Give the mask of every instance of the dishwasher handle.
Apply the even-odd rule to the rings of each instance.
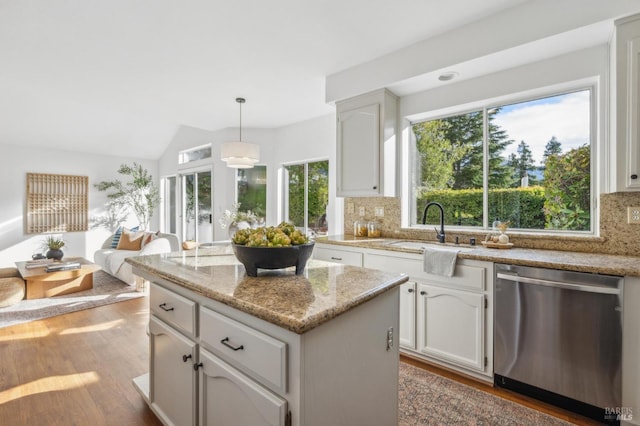
[[[569,283],[535,278],[524,277],[516,275],[501,273],[497,273],[496,278],[511,281],[546,286],[579,291],[603,294],[613,294],[617,295],[621,293],[619,288],[597,286],[591,285]]]

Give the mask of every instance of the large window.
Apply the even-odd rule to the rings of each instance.
[[[238,169],[237,174],[237,201],[240,205],[238,210],[244,212],[250,211],[255,214],[258,218],[266,218],[267,175],[267,170],[266,166],[254,166],[253,168],[245,169]]]
[[[292,222],[298,227],[308,230],[312,230],[319,235],[326,235],[328,227],[326,213],[328,202],[328,183],[329,167],[328,160],[318,161],[284,166],[285,175],[284,180],[284,205],[285,220]]]
[[[593,221],[591,170],[591,89],[577,91],[510,104],[505,104],[412,124],[414,138],[413,189],[411,225],[421,224],[425,204],[433,200],[444,205],[446,225],[489,228],[495,220],[510,221],[510,228],[529,230],[591,232]],[[430,209],[426,224],[439,223],[436,209]]]

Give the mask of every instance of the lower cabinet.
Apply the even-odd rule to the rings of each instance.
[[[406,273],[411,280],[400,287],[399,318],[399,342],[401,349],[405,354],[462,372],[488,382],[493,380],[493,263],[459,258],[452,278],[424,273],[422,255],[374,250],[363,250],[363,266],[388,271]]]
[[[146,275],[150,282],[150,373],[134,379],[134,384],[163,424],[179,426],[211,425],[220,426],[303,426],[393,424],[397,423],[398,367],[399,346],[395,338],[398,328],[399,288],[388,291],[303,334],[298,334],[264,321],[152,275]]]
[[[400,286],[400,317],[399,344],[403,347],[412,349],[416,349],[416,284],[414,281],[410,281]]]
[[[418,345],[417,350],[422,353],[480,371],[484,370],[485,299],[485,295],[461,291],[424,284],[418,284],[418,314],[417,318],[418,330]]]
[[[263,387],[211,353],[201,348],[200,353],[199,366],[200,425],[215,426],[255,425],[276,426],[285,424],[287,415],[287,402]]]
[[[162,306],[163,320],[152,314],[149,323],[150,347],[149,402],[151,407],[165,425],[186,426],[204,425],[229,426],[234,425],[283,426],[287,424],[287,402],[239,370],[205,349],[203,345],[213,346],[213,341],[232,352],[241,352],[235,359],[249,372],[256,370],[268,378],[270,373],[275,374],[271,380],[284,389],[286,376],[279,371],[286,368],[286,345],[259,332],[211,310],[200,306],[200,331],[194,316],[182,316],[179,303],[199,309],[195,303],[152,282],[151,289],[153,307]],[[247,351],[226,340],[244,340]],[[264,360],[276,358],[276,362],[265,365]],[[183,330],[190,330],[194,333],[190,336],[183,335]],[[279,356],[268,356],[271,347]],[[215,332],[225,333],[226,339],[220,338]],[[262,359],[257,351],[262,351]]]
[[[187,338],[171,327],[155,317],[151,316],[149,324],[150,342],[150,390],[149,399],[152,408],[166,425],[186,426],[196,424],[197,376],[193,366],[197,352],[197,347],[196,343]]]

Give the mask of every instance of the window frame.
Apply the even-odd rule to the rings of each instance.
[[[326,161],[329,169],[331,165],[330,159],[326,157],[295,161],[280,164],[281,165],[281,183],[279,186],[281,190],[281,221],[288,221],[288,181],[286,168],[292,166],[304,166],[304,224],[302,229],[306,234],[310,230],[308,222],[309,210],[308,212],[309,204],[308,198],[309,186],[309,164],[313,163]],[[330,183],[328,180],[327,184],[330,188]],[[330,174],[328,171],[328,178]]]
[[[489,216],[488,193],[488,140],[489,124],[487,118],[487,111],[495,108],[588,90],[589,94],[590,172],[590,196],[591,202],[590,231],[539,229],[509,228],[509,233],[518,234],[532,234],[548,236],[599,236],[599,214],[598,193],[600,178],[599,170],[606,159],[598,161],[602,143],[602,136],[600,132],[601,114],[600,101],[601,91],[598,79],[591,78],[511,94],[465,104],[451,106],[440,110],[420,113],[405,117],[406,131],[404,139],[406,151],[403,161],[404,168],[403,193],[407,195],[407,201],[402,203],[402,227],[411,230],[431,229],[431,225],[423,225],[418,223],[416,202],[414,194],[415,188],[415,165],[408,159],[417,155],[415,135],[412,130],[413,124],[481,111],[483,115],[483,227],[447,225],[449,229],[466,232],[487,232],[492,230]]]

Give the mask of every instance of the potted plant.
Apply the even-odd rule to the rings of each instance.
[[[43,249],[47,250],[46,255],[45,253],[47,259],[61,260],[64,254],[61,249],[65,246],[65,242],[62,238],[52,235],[47,235],[43,244]]]
[[[236,231],[240,229],[252,228],[264,224],[264,218],[258,217],[255,213],[250,210],[246,211],[239,211],[241,203],[234,203],[231,210],[225,210],[222,218],[220,218],[219,222],[222,229],[228,229],[229,238],[232,238]]]
[[[131,181],[127,182],[123,182],[119,180],[103,181],[93,185],[98,191],[108,191],[107,197],[110,199],[110,207],[118,211],[118,216],[122,216],[121,207],[126,207],[133,210],[139,222],[140,230],[146,230],[154,211],[159,205],[160,199],[159,190],[155,184],[152,175],[144,168],[139,164],[134,162],[132,166],[123,163],[118,170],[119,174],[130,177]]]

